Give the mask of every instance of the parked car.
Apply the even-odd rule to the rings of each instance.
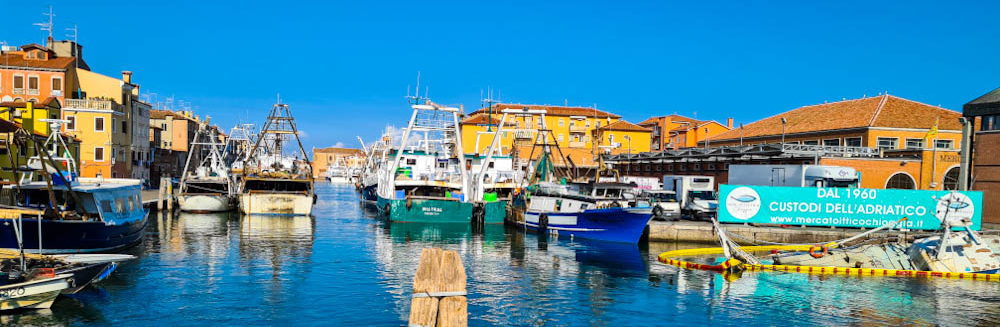
[[[657,190],[644,190],[641,195],[642,201],[647,202],[649,206],[653,208],[653,219],[662,220],[675,220],[680,218],[681,214],[681,209],[680,204],[677,200],[675,191]]]

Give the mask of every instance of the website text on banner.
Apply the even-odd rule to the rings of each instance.
[[[971,228],[978,231],[981,226],[982,193],[973,191],[943,191],[847,188],[824,188],[720,185],[719,222],[823,226],[875,228],[904,217],[908,218],[900,228],[932,230],[940,228],[942,219],[971,221]]]

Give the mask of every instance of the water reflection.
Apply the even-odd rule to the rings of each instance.
[[[585,325],[612,326],[690,324],[757,325],[997,325],[1000,321],[1000,283],[941,280],[823,276],[777,273],[747,273],[735,281],[711,272],[682,270],[656,262],[656,255],[667,250],[715,245],[659,243],[638,246],[581,240],[554,239],[495,224],[478,231],[466,224],[389,224],[358,206],[358,196],[350,189],[317,184],[316,218],[221,215],[152,215],[145,242],[127,251],[140,259],[122,265],[109,279],[74,296],[57,300],[52,310],[0,315],[0,324],[21,325],[267,325],[402,325],[407,321],[413,278],[422,248],[435,246],[457,251],[462,257],[468,278],[470,325]]]

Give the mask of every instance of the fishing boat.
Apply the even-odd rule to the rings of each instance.
[[[550,159],[554,148],[559,154],[558,158],[564,158],[552,133],[543,123],[542,129],[538,130],[529,158],[534,154],[536,148],[541,148],[541,154],[537,162],[525,176],[531,179],[522,185],[527,185],[514,201],[512,207],[516,214],[507,219],[512,223],[527,230],[568,237],[637,244],[652,217],[652,208],[648,206],[639,206],[633,193],[636,189],[633,185],[616,182],[601,182],[603,173],[615,173],[614,180],[619,181],[617,173],[605,167],[603,161],[599,160],[596,175],[591,178],[584,176],[576,176],[571,169],[557,170]],[[545,113],[540,113],[543,121]]]
[[[0,272],[5,278],[0,278],[0,311],[18,309],[49,309],[63,290],[70,288],[73,282],[72,274],[55,274],[52,269],[40,269],[30,272],[25,275],[14,275],[8,272]]]
[[[242,166],[238,198],[240,211],[245,214],[276,215],[311,215],[312,207],[316,200],[313,185],[312,169],[306,152],[301,142],[289,105],[280,103],[280,98],[277,104],[273,105],[267,120]],[[298,147],[297,155],[292,156],[284,153],[284,147],[293,138]]]
[[[350,184],[352,179],[350,173],[349,169],[344,165],[342,160],[338,159],[335,164],[328,167],[324,175],[327,181],[333,184]]]
[[[389,152],[392,147],[392,141],[391,134],[387,128],[382,137],[377,141],[366,147],[359,136],[359,140],[365,150],[365,162],[358,174],[358,180],[355,185],[361,195],[361,200],[363,204],[370,205],[376,205],[378,199],[377,190],[380,168],[387,160]]]
[[[191,145],[191,149],[187,158],[180,183],[180,193],[177,199],[181,211],[199,213],[222,212],[233,210],[235,205],[234,183],[229,173],[230,169],[225,163],[225,144],[220,143],[220,138],[216,130],[208,126],[207,122],[200,126]],[[190,168],[193,158],[200,156],[202,158],[192,172]]]
[[[473,201],[477,204],[474,211],[474,218],[488,224],[503,224],[507,217],[508,208],[514,195],[515,191],[519,189],[520,183],[524,178],[524,171],[515,166],[513,156],[500,154],[500,140],[505,133],[517,133],[517,130],[504,128],[509,115],[516,115],[529,116],[533,113],[545,113],[541,111],[509,110],[504,110],[501,120],[497,121],[488,116],[487,121],[487,131],[477,133],[475,149],[479,149],[482,136],[488,135],[492,137],[489,146],[484,154],[476,154],[471,157],[473,161],[471,170],[473,190]],[[493,101],[487,100],[485,101],[491,114]]]
[[[114,251],[136,244],[142,237],[149,213],[142,206],[141,180],[128,179],[78,178],[76,164],[60,133],[52,133],[43,144],[21,128],[16,128],[11,132],[20,144],[32,144],[36,154],[25,163],[16,165],[20,178],[15,178],[15,183],[3,186],[4,191],[12,195],[6,199],[9,203],[0,204],[0,248],[18,249],[18,229],[23,232],[22,245],[26,251],[40,253],[77,253]],[[47,120],[52,126],[52,130],[58,131],[62,120]]]
[[[445,107],[427,100],[422,103],[410,105],[413,111],[407,127],[402,136],[402,141],[379,170],[377,188],[377,205],[381,215],[394,222],[470,223],[473,212],[473,205],[466,196],[469,192],[469,187],[458,122],[459,109],[452,107]],[[422,137],[411,144],[411,135],[416,136],[419,132]],[[421,98],[416,97],[415,103]]]

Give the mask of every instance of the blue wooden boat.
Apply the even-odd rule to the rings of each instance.
[[[65,183],[51,187],[56,203],[52,204],[46,182],[30,182],[17,186],[9,185],[4,188],[15,194],[15,205],[0,207],[0,248],[18,249],[17,229],[22,231],[22,244],[25,252],[39,253],[39,238],[41,238],[41,249],[44,254],[107,252],[118,250],[135,244],[142,239],[147,221],[148,213],[142,205],[140,181],[127,179],[97,180],[72,183],[68,189]]]
[[[543,183],[529,189],[524,198],[525,208],[522,219],[515,219],[514,223],[530,230],[557,234],[561,237],[581,238],[634,244],[638,242],[652,216],[652,207],[635,207],[625,191],[631,186],[618,183],[597,183],[583,189],[578,185],[563,185],[551,183]]]

